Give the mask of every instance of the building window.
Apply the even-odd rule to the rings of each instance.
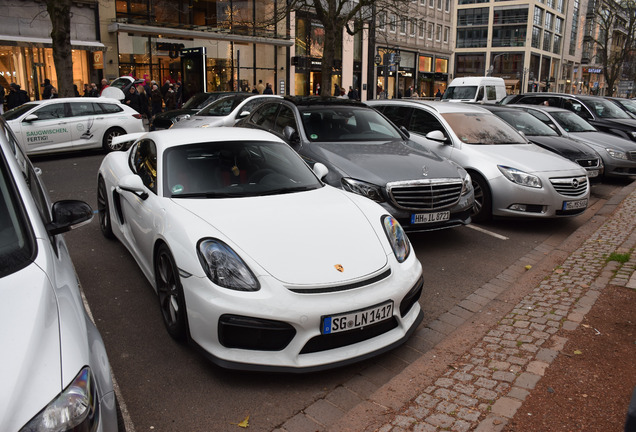
[[[490,1],[488,0],[458,0],[458,5],[476,4],[481,3],[487,3]]]
[[[557,10],[559,13],[563,13],[564,11],[564,0],[557,0]]]
[[[400,19],[400,34],[404,35],[405,34],[406,34],[407,21],[406,17],[402,16]]]
[[[437,0],[437,9],[441,11],[443,6],[443,0]]]
[[[428,40],[432,40],[433,38],[433,30],[434,26],[433,23],[428,23],[428,34],[427,36]]]
[[[429,8],[434,8],[434,1],[436,0],[429,0]]]
[[[383,31],[385,31],[386,27],[386,13],[382,12],[378,14],[378,30]]]
[[[468,28],[458,28],[457,33],[456,47],[459,48],[484,47],[487,47],[488,35],[488,27],[470,27]]]
[[[457,17],[457,26],[460,27],[467,26],[484,25],[488,25],[489,13],[489,8],[474,8],[472,9],[464,9],[458,10]]]
[[[520,7],[495,7],[493,13],[493,25],[504,24],[526,24],[528,20],[528,6],[522,6]]]
[[[484,75],[485,69],[485,54],[456,54],[455,75],[458,76],[475,76]]]
[[[444,37],[443,42],[446,44],[448,44],[449,40],[450,29],[449,27],[445,27],[444,30]]]
[[[416,34],[417,20],[413,19],[411,19],[410,22],[410,36],[415,38]]]
[[[551,31],[552,29],[553,24],[554,14],[547,12],[546,11],[545,18],[545,29]]]
[[[553,0],[546,0],[546,6],[552,9],[554,9],[555,3],[555,1]]]
[[[533,25],[537,26],[541,26],[543,22],[543,9],[539,8],[540,7],[535,6],[534,13],[533,21]]]
[[[559,34],[562,34],[563,32],[564,22],[563,18],[557,17],[556,16],[555,23],[555,32]]]
[[[545,51],[551,51],[552,39],[552,33],[545,30],[543,40],[543,45],[542,49]]]
[[[445,12],[449,13],[450,11],[450,0],[446,0],[445,3]]]
[[[534,48],[540,48],[541,32],[542,32],[541,28],[534,26],[532,32],[532,42],[531,46]]]
[[[426,22],[422,20],[422,21],[419,22],[419,38],[422,39],[425,37],[426,26]]]
[[[437,42],[441,41],[442,26],[441,25],[437,25],[436,30],[436,40]]]
[[[396,31],[397,21],[396,23],[397,19],[396,15],[392,14],[390,15],[389,30],[390,32],[395,33]]]
[[[516,47],[525,46],[526,32],[526,25],[521,26],[493,26],[492,43],[492,47]]]
[[[553,52],[555,54],[560,54],[561,51],[560,46],[561,48],[561,43],[562,37],[559,35],[554,35]]]

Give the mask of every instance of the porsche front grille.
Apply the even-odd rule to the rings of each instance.
[[[462,190],[462,181],[453,179],[432,179],[428,180],[417,180],[401,182],[387,183],[387,192],[392,202],[399,208],[407,210],[426,211],[443,209],[448,208],[454,205],[459,201]]]

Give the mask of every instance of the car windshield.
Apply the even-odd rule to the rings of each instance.
[[[510,144],[526,144],[527,142],[515,129],[501,119],[492,114],[480,113],[447,113],[442,115],[459,139],[463,142],[468,144],[487,145]]]
[[[472,99],[475,97],[477,90],[478,86],[450,86],[444,93],[441,100],[458,99]]]
[[[598,98],[600,99],[584,99],[585,104],[600,118],[625,119],[629,119],[631,118],[628,114],[613,103],[607,100]]]
[[[249,95],[233,96],[228,96],[220,98],[211,103],[201,110],[195,115],[200,116],[226,116],[230,114],[236,105],[251,95],[250,93]]]
[[[26,103],[21,105],[6,112],[2,115],[7,121],[14,120],[18,118],[28,111],[36,107],[38,104],[30,103]]]
[[[565,131],[570,132],[594,132],[598,130],[578,115],[574,113],[570,112],[553,112],[551,114],[554,119]]]
[[[312,142],[348,142],[361,141],[370,142],[374,141],[383,142],[389,140],[402,139],[401,135],[395,127],[374,109],[356,106],[310,106],[302,108],[301,113],[303,126],[307,136]]]
[[[636,114],[636,102],[632,100],[626,99],[616,99],[617,102],[626,110],[630,113],[635,114]]]
[[[191,97],[182,107],[184,109],[199,109],[203,108],[213,100],[216,99],[207,93],[200,93]]]
[[[283,194],[317,189],[323,186],[309,167],[305,164],[297,153],[284,143],[251,141],[247,142],[233,141],[200,143],[173,147],[164,151],[163,166],[164,196],[175,198],[231,198]]]
[[[4,160],[0,156],[0,267],[0,277],[14,272],[21,268],[32,260],[33,247],[29,233],[29,229],[19,203],[19,199],[12,186],[9,169],[5,164]]]
[[[117,78],[108,86],[124,90],[125,87],[130,85],[132,81],[130,79],[126,78]]]
[[[558,136],[558,133],[548,126],[532,115],[524,111],[495,111],[494,114],[501,118],[520,132],[522,132],[527,136]]]

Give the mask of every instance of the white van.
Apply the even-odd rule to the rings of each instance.
[[[453,80],[442,97],[442,101],[459,102],[472,102],[495,103],[506,96],[506,89],[504,79],[496,77],[461,77]]]

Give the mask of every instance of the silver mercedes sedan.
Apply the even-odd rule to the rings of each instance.
[[[416,140],[418,136],[421,145],[457,163],[470,173],[475,192],[474,221],[487,220],[494,216],[545,218],[577,215],[584,212],[588,204],[590,190],[588,178],[584,168],[562,157],[533,144],[504,121],[479,106],[459,103],[430,102],[403,99],[399,100],[373,100],[366,103],[377,109],[399,126],[404,126],[411,134],[411,139]]]

